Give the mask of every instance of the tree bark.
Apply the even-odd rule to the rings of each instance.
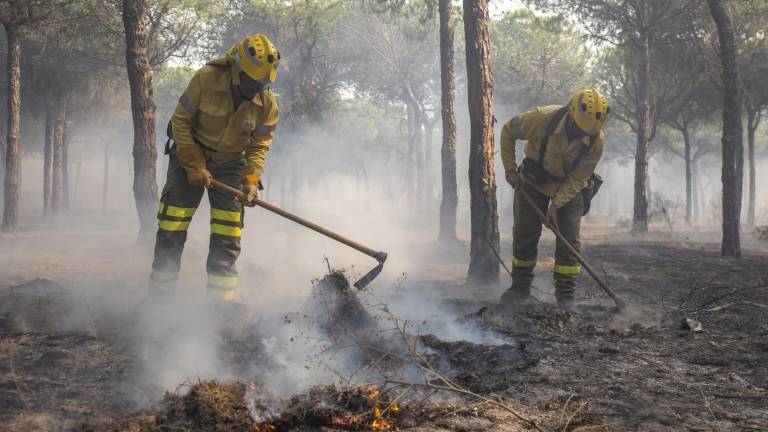
[[[21,51],[18,26],[11,24],[5,24],[7,43],[7,75],[8,79],[7,110],[7,131],[5,165],[4,196],[4,207],[2,229],[7,232],[14,232],[18,226],[18,212],[20,163],[20,83]]]
[[[639,54],[638,87],[638,118],[637,141],[635,160],[634,193],[633,228],[633,232],[643,233],[648,231],[648,198],[647,194],[649,145],[651,132],[651,111],[650,88],[651,83],[650,38],[648,30],[642,30]]]
[[[698,169],[698,160],[695,156],[692,161],[692,181],[693,203],[693,216],[692,220],[696,222],[700,221],[701,215],[701,204],[700,183],[700,179]]]
[[[50,100],[46,102],[45,112],[45,129],[44,152],[43,179],[43,216],[46,217],[50,215],[51,207],[51,197],[52,191],[51,187],[52,179],[53,129],[54,120],[52,103]]]
[[[692,223],[693,204],[692,195],[692,151],[689,132],[686,124],[684,123],[682,132],[684,144],[685,177],[686,204],[685,217],[685,221],[687,225],[691,225]]]
[[[158,189],[156,175],[157,150],[155,144],[155,107],[153,99],[148,47],[148,37],[146,25],[147,0],[123,0],[122,7],[126,41],[126,58],[131,97],[131,106],[134,130],[133,154],[134,162],[133,190],[140,227],[138,238],[139,242],[151,241],[155,225],[155,218],[158,200]]]
[[[70,171],[69,158],[69,150],[68,131],[66,119],[67,110],[65,105],[64,110],[65,115],[64,119],[62,135],[62,184],[63,210],[69,210],[70,206],[70,188],[69,175]]]
[[[416,211],[422,211],[425,205],[425,170],[423,133],[424,123],[424,114],[417,106],[415,109],[415,114],[414,118],[415,122],[414,135],[414,139],[416,155]]]
[[[740,101],[735,41],[730,18],[720,0],[707,0],[711,14],[717,26],[720,46],[720,58],[722,66],[722,80],[724,97],[722,111],[723,124],[722,129],[722,179],[723,187],[722,210],[723,214],[722,227],[723,234],[721,252],[723,257],[741,257],[740,234],[740,221],[743,174],[743,133],[741,121],[742,108]]]
[[[52,191],[51,202],[51,210],[52,214],[57,214],[61,212],[63,208],[64,198],[64,182],[63,178],[64,162],[64,124],[66,120],[66,113],[62,101],[58,98],[55,102],[54,114],[53,137]]]
[[[493,80],[491,70],[491,55],[488,25],[489,20],[487,0],[463,0],[463,11],[465,27],[468,103],[471,130],[470,135],[469,179],[470,187],[471,234],[470,259],[467,281],[471,283],[492,283],[498,281],[499,263],[494,252],[499,250],[499,239],[496,188],[493,163],[494,159],[493,109]]]
[[[405,189],[406,193],[406,208],[414,208],[417,202],[416,177],[416,156],[415,127],[416,123],[415,118],[415,110],[412,103],[406,103],[406,116],[408,143],[406,156],[405,177],[406,185]]]
[[[101,205],[102,211],[106,211],[107,207],[108,199],[109,171],[109,144],[105,143],[104,147],[103,164],[103,171],[102,194],[102,203]]]
[[[439,0],[440,28],[440,56],[441,90],[442,139],[441,152],[441,169],[442,193],[440,215],[439,240],[443,242],[453,242],[457,240],[456,233],[458,199],[456,169],[456,138],[457,134],[456,115],[454,61],[454,34],[452,18],[452,0]]]
[[[749,168],[748,187],[748,200],[747,223],[747,227],[754,227],[755,223],[756,209],[756,182],[755,159],[755,148],[756,130],[760,122],[760,110],[750,109],[748,113],[747,131],[748,135],[748,164]]]
[[[429,119],[425,114],[425,119],[424,126],[425,130],[424,151],[424,194],[425,198],[424,205],[424,209],[427,214],[430,214],[432,210],[433,175],[432,148],[434,133],[434,129],[435,123],[434,119]]]

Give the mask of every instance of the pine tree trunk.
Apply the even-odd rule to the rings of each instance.
[[[20,83],[21,51],[18,26],[5,24],[7,47],[7,75],[8,79],[7,110],[7,131],[5,165],[4,196],[4,207],[2,229],[8,232],[14,232],[18,226],[18,212],[20,164]]]
[[[134,130],[133,155],[134,159],[133,190],[140,227],[138,239],[140,243],[151,241],[154,232],[158,195],[156,172],[157,153],[155,143],[155,107],[152,97],[152,86],[149,59],[147,30],[146,25],[147,0],[123,0],[123,18],[126,40],[126,58],[131,97],[131,106]]]
[[[635,161],[634,196],[633,225],[633,232],[643,233],[648,231],[648,194],[647,196],[649,144],[651,132],[651,104],[650,95],[651,75],[650,52],[650,36],[647,30],[643,32],[639,54],[638,89],[638,118],[637,141]]]
[[[493,80],[491,72],[491,55],[488,25],[489,21],[487,0],[464,0],[464,14],[466,49],[468,103],[471,129],[470,136],[469,178],[470,188],[471,232],[470,261],[467,280],[471,283],[493,283],[498,281],[499,264],[494,252],[499,250],[499,237],[494,164],[493,103]]]
[[[692,160],[690,136],[686,125],[685,125],[682,132],[684,143],[685,176],[686,205],[685,216],[685,221],[687,225],[692,225],[692,219],[693,206],[692,197]]]
[[[64,124],[66,120],[62,101],[58,98],[55,102],[54,114],[53,137],[52,191],[51,208],[52,215],[60,213],[63,208],[64,194],[63,168],[64,162]]]
[[[102,201],[101,208],[102,206],[102,211],[106,211],[108,203],[108,197],[109,175],[109,145],[108,143],[104,145],[103,166],[103,171],[102,194]]]
[[[457,240],[456,233],[458,197],[456,171],[456,115],[454,61],[454,34],[452,18],[452,0],[439,0],[440,26],[440,56],[441,78],[441,106],[442,128],[441,164],[442,196],[440,210],[440,217],[439,240],[443,242],[452,242]]]
[[[424,209],[427,214],[431,213],[432,205],[433,177],[432,154],[432,147],[434,132],[434,122],[425,116],[425,120],[424,125],[425,129],[424,152],[424,197],[425,195]]]
[[[723,124],[722,129],[722,178],[723,188],[722,209],[723,215],[722,226],[723,234],[721,252],[723,257],[741,257],[740,234],[740,216],[742,192],[743,170],[743,133],[741,121],[742,108],[740,103],[735,41],[730,18],[720,0],[707,0],[711,14],[717,26],[720,46],[720,58],[722,65],[722,80],[724,97],[722,111]]]
[[[425,170],[423,134],[424,120],[424,116],[420,109],[416,106],[414,121],[415,119],[414,139],[416,155],[416,211],[422,211],[425,205]]]
[[[43,180],[43,216],[46,217],[51,213],[51,200],[52,188],[51,190],[52,174],[53,134],[53,125],[54,121],[53,110],[51,105],[51,101],[47,101],[45,109],[45,128],[44,151]]]
[[[66,117],[67,112],[65,106],[64,110],[65,120],[63,125],[62,142],[62,163],[63,167],[62,172],[63,207],[64,210],[69,210],[70,206],[70,189],[69,174],[70,170],[69,161],[69,151],[68,131]]]
[[[748,163],[749,167],[748,190],[748,200],[747,223],[747,227],[754,227],[755,223],[756,209],[756,182],[755,159],[755,148],[756,130],[760,122],[760,115],[759,111],[750,109],[748,113],[747,131],[748,133]]]
[[[698,159],[694,157],[692,161],[692,184],[693,216],[692,220],[695,223],[700,221],[701,209],[701,200],[700,187],[699,183],[700,183],[697,163]]]
[[[411,103],[406,103],[406,116],[408,143],[405,166],[406,196],[406,208],[414,209],[417,202],[416,179],[415,165],[416,155],[415,130],[415,110]]]

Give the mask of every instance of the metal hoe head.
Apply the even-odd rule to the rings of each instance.
[[[378,265],[371,270],[356,282],[355,281],[354,285],[357,289],[362,290],[380,274],[383,269],[384,264],[387,258],[387,254],[384,252],[379,252],[373,257],[378,261]]]

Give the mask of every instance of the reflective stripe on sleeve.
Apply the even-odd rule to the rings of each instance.
[[[196,104],[192,101],[186,93],[185,93],[180,97],[179,102],[189,114],[193,115],[197,112],[198,108]]]
[[[211,234],[217,234],[226,236],[237,237],[241,237],[241,228],[214,223],[211,223]]]
[[[513,266],[518,267],[535,267],[537,263],[536,259],[532,260],[524,260],[513,257]]]
[[[230,211],[218,209],[211,209],[211,218],[216,219],[221,221],[236,222],[241,222],[241,211]]]
[[[554,269],[554,273],[565,275],[579,275],[581,272],[581,267],[579,264],[573,265],[569,265],[555,264]]]

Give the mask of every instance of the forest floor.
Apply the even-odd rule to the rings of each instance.
[[[145,284],[147,262],[129,247],[107,246],[125,238],[110,232],[49,233],[34,231],[2,237],[0,256],[0,431],[117,430],[146,431],[175,430],[408,430],[417,431],[616,430],[708,430],[719,431],[768,430],[768,253],[754,249],[738,260],[720,258],[717,243],[664,234],[638,238],[589,227],[585,232],[586,255],[599,267],[612,287],[632,305],[618,315],[586,276],[582,276],[581,303],[575,313],[562,312],[551,303],[552,239],[543,238],[534,293],[538,300],[515,308],[501,308],[495,301],[505,286],[474,288],[463,285],[467,244],[437,255],[426,246],[413,246],[415,256],[421,253],[422,267],[374,298],[360,296],[371,314],[350,322],[347,300],[355,307],[356,294],[344,290],[340,321],[318,323],[334,342],[325,348],[355,345],[359,356],[347,356],[346,364],[366,371],[357,379],[330,381],[299,390],[294,396],[268,397],[263,385],[269,378],[261,369],[278,370],[284,360],[269,353],[269,325],[247,324],[225,337],[227,362],[245,367],[225,377],[179,376],[176,389],[164,394],[169,386],[141,373],[143,353],[128,328],[134,328],[136,304]],[[439,324],[429,327],[433,312],[403,309],[404,304],[439,305]],[[391,328],[386,337],[360,338],[356,326],[371,327]],[[274,321],[289,323],[293,318],[281,313]],[[410,328],[407,320],[424,324]],[[458,326],[453,337],[447,327]]]

